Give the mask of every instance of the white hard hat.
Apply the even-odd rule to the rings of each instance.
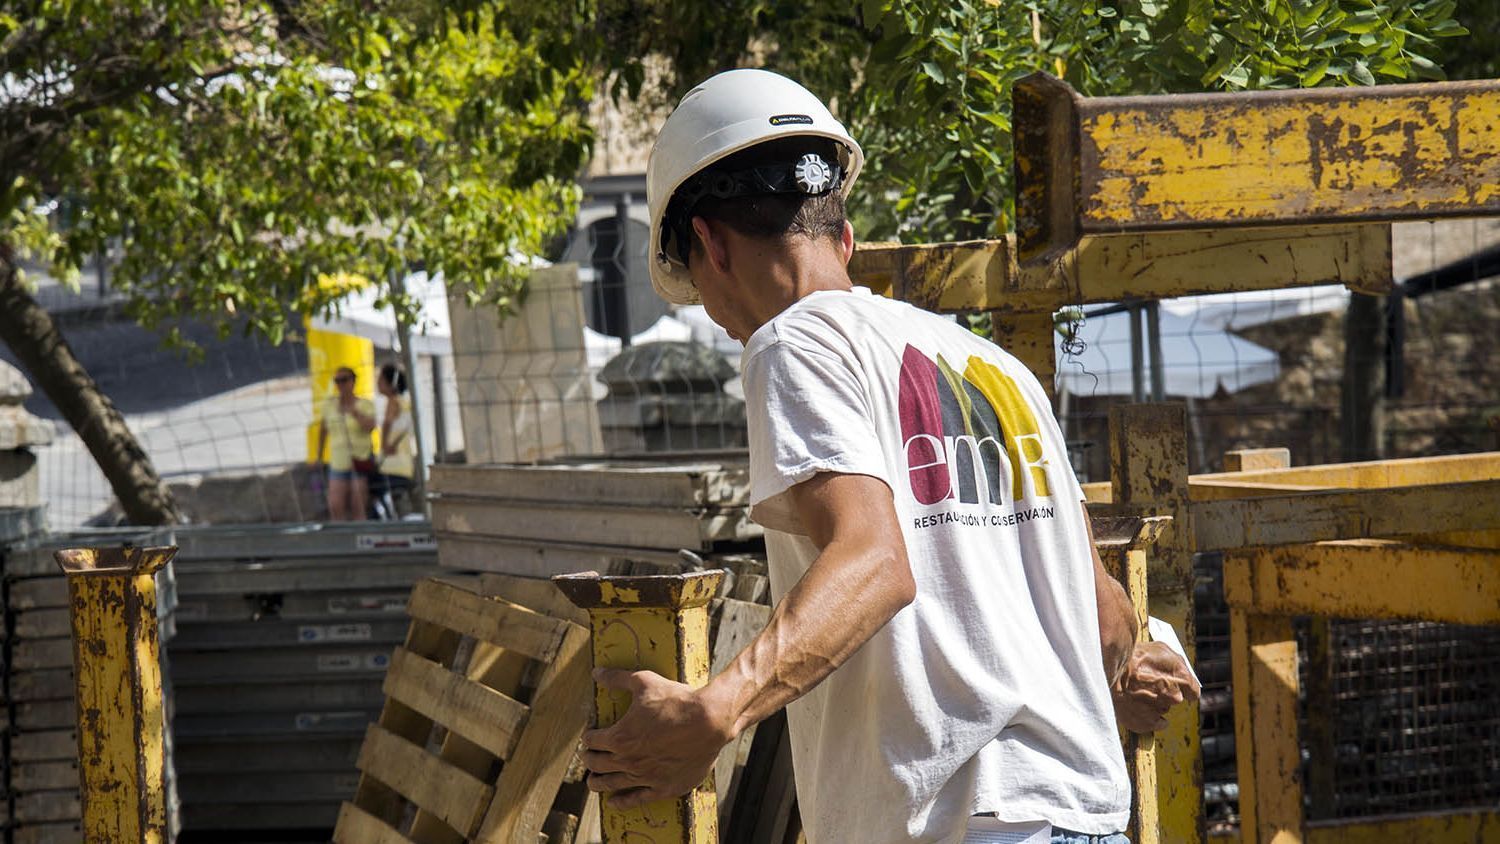
[[[846,196],[864,161],[861,148],[818,98],[795,81],[767,70],[741,69],[719,73],[688,92],[663,125],[650,154],[647,176],[648,209],[651,217],[649,266],[652,283],[658,294],[673,304],[693,304],[699,297],[686,267],[663,247],[663,222],[670,200],[683,183],[718,160],[759,143],[788,136],[812,136],[830,139],[840,147],[842,180],[837,189]]]

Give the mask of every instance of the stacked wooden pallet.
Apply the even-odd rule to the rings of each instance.
[[[147,531],[119,532],[90,531],[61,536],[44,536],[5,551],[4,666],[7,677],[3,714],[9,728],[6,737],[5,798],[0,805],[9,805],[9,841],[19,844],[72,844],[81,838],[73,647],[67,583],[53,557],[55,548],[117,545],[128,542],[138,545],[167,544],[168,536]],[[170,639],[172,632],[173,592],[170,569],[158,573],[158,612],[162,639]],[[175,801],[169,800],[169,817],[176,826]]]
[[[748,518],[748,472],[742,454],[725,453],[687,461],[635,460],[582,460],[536,465],[440,465],[432,468],[433,525],[439,540],[439,562],[447,567],[539,577],[591,569],[603,571],[613,558],[672,566],[679,563],[682,549],[700,555],[712,568],[720,556],[746,552],[763,557],[761,529]]]
[[[565,844],[590,841],[598,836],[580,825],[590,802],[578,760],[578,739],[588,720],[591,681],[586,618],[548,584],[497,589],[515,601],[484,595],[477,578],[434,578],[416,584],[409,604],[410,626],[402,646],[396,650],[383,686],[388,698],[378,722],[369,727],[358,758],[362,776],[354,800],[343,805],[333,840],[339,844],[496,842],[547,842]]]

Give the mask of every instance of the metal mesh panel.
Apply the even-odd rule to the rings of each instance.
[[[1500,682],[1500,629],[1426,623],[1336,620],[1330,623],[1331,705],[1325,710],[1309,695],[1303,722],[1326,711],[1335,751],[1331,767],[1331,804],[1320,803],[1310,789],[1309,819],[1318,819],[1493,806],[1500,804]],[[1303,670],[1318,664],[1304,642],[1301,650]],[[1316,784],[1317,775],[1309,771],[1307,781]]]
[[[1319,659],[1318,619],[1299,619],[1300,737],[1303,749],[1303,792],[1309,821],[1496,806],[1500,801],[1500,648],[1500,629],[1416,622],[1326,620],[1327,660]],[[1196,560],[1197,672],[1203,685],[1201,709],[1205,814],[1208,831],[1230,831],[1238,826],[1238,797],[1229,641],[1229,610],[1223,599],[1222,555],[1201,553]]]

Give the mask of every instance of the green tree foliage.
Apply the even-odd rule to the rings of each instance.
[[[337,290],[317,284],[319,274],[354,273],[381,280],[413,261],[465,282],[506,308],[521,291],[517,258],[537,254],[565,226],[579,192],[574,182],[592,142],[583,114],[597,70],[583,59],[575,31],[546,25],[543,6],[333,0],[290,2],[44,0],[0,7],[0,242],[67,271],[110,241],[124,255],[111,280],[130,297],[135,315],[148,324],[188,315],[230,325],[240,321],[278,341],[298,310],[326,310]]]
[[[1298,0],[1035,0],[1015,3],[996,0],[868,0],[854,5],[813,0],[736,0],[708,5],[687,0],[621,0],[615,45],[627,68],[619,77],[631,84],[642,77],[629,66],[650,52],[664,56],[671,70],[667,95],[673,97],[719,68],[759,63],[794,76],[835,101],[835,109],[865,147],[869,160],[853,212],[862,237],[938,240],[995,235],[1011,226],[1010,87],[1018,78],[1041,69],[1061,76],[1087,96],[1346,85],[1442,78],[1436,60],[1441,39],[1466,32],[1454,19],[1454,1]]]
[[[82,439],[132,521],[149,525],[176,521],[176,507],[123,418],[78,362],[51,318],[28,292],[18,271],[22,258],[39,259],[65,277],[108,244],[123,257],[110,276],[137,319],[174,337],[179,317],[208,321],[227,333],[237,323],[279,342],[301,313],[328,311],[346,288],[321,284],[321,276],[349,273],[383,281],[418,261],[506,311],[522,295],[523,265],[566,225],[579,193],[575,181],[592,139],[583,115],[598,73],[582,5],[425,0],[0,0],[0,336]],[[413,310],[403,291],[388,294],[403,314]]]

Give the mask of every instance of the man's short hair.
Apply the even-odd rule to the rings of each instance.
[[[727,198],[706,195],[685,212],[684,227],[691,232],[691,218],[698,217],[722,223],[743,236],[777,240],[799,235],[815,240],[826,237],[836,243],[841,240],[846,217],[842,191],[835,189],[821,194],[791,193],[759,194]],[[790,136],[775,139],[741,150],[705,168],[705,173],[730,172],[772,164],[793,164],[809,153],[814,153],[831,162],[840,160],[836,141],[814,136]],[[703,249],[698,237],[694,231],[690,237],[690,255]]]

